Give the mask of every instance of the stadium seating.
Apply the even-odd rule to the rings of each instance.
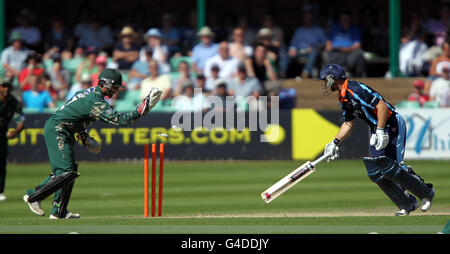
[[[64,60],[63,63],[63,68],[67,69],[68,70],[72,73],[76,73],[77,67],[80,65],[83,60],[82,58],[72,58],[74,59]]]
[[[26,114],[32,114],[39,113],[39,111],[37,109],[24,107],[23,109],[23,113]]]
[[[185,61],[191,66],[192,62],[190,57],[188,56],[184,56],[180,57],[173,57],[169,59],[172,71],[173,70],[177,70],[180,62]]]
[[[320,87],[321,81],[317,81],[313,79],[285,79],[281,81],[283,89],[295,88],[297,97],[296,100],[296,107],[301,108],[312,108],[320,110],[339,110],[339,105],[335,95],[328,96],[324,96]],[[411,78],[398,78],[394,79],[376,78],[356,78],[354,79],[368,85],[377,91],[388,101],[392,104],[396,104],[400,101],[405,100],[411,92],[411,85],[415,79]]]
[[[419,102],[417,101],[410,101],[405,100],[398,102],[395,106],[400,109],[403,108],[403,109],[408,108],[420,108],[421,106]]]
[[[426,101],[428,102],[424,103],[423,107],[426,108],[439,108],[440,106],[439,102],[437,101]]]

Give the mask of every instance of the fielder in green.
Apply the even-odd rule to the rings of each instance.
[[[6,200],[6,196],[4,194],[6,179],[6,172],[8,149],[8,139],[13,139],[23,130],[24,126],[24,121],[25,119],[22,112],[22,105],[11,93],[12,89],[12,85],[10,81],[1,79],[0,82],[0,201]],[[8,130],[9,123],[13,118],[16,123],[16,128],[9,131]]]
[[[33,213],[42,216],[46,214],[41,207],[41,201],[50,195],[54,193],[54,198],[52,208],[50,212],[50,219],[69,218],[80,218],[79,214],[68,212],[67,207],[69,202],[75,179],[79,176],[77,167],[74,156],[74,145],[76,141],[75,135],[79,138],[88,151],[95,153],[99,153],[101,149],[101,145],[88,135],[87,127],[97,120],[99,120],[119,126],[128,126],[141,117],[145,116],[155,105],[159,100],[162,92],[156,88],[152,88],[147,95],[134,111],[126,113],[120,114],[104,100],[105,95],[112,98],[119,90],[122,85],[122,76],[117,70],[111,69],[105,69],[99,76],[98,86],[94,88],[90,88],[78,92],[55,112],[46,122],[44,126],[44,137],[48,153],[52,173],[40,184],[36,188],[27,190],[23,198]]]

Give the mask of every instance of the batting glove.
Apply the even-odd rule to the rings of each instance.
[[[340,142],[339,140],[335,138],[334,140],[326,145],[324,152],[324,154],[329,154],[328,159],[327,157],[327,162],[329,162],[338,158],[339,156],[339,148],[338,146]]]
[[[375,149],[377,150],[381,150],[385,148],[388,145],[389,141],[389,135],[386,133],[384,128],[377,128],[375,135],[375,138],[373,138],[373,134],[370,141],[370,145],[375,145]],[[375,142],[372,141],[376,140],[375,141]]]
[[[88,151],[92,153],[97,154],[100,152],[102,147],[100,143],[99,143],[94,139],[85,131],[79,133],[79,136],[83,145],[85,146]]]
[[[150,110],[155,106],[160,99],[162,92],[162,91],[157,88],[152,88],[149,93],[138,106],[136,110],[142,116],[143,116],[147,115]]]

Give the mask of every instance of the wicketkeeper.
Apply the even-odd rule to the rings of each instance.
[[[320,73],[320,79],[324,81],[322,85],[323,93],[328,95],[336,91],[343,114],[343,123],[333,141],[326,145],[324,153],[332,153],[328,160],[335,160],[339,155],[339,146],[350,134],[354,126],[355,116],[359,117],[369,125],[371,131],[369,151],[371,157],[364,157],[363,161],[366,167],[369,178],[380,187],[383,192],[390,198],[399,209],[394,215],[399,216],[407,216],[411,212],[417,209],[420,205],[416,198],[417,196],[422,202],[421,211],[426,212],[431,206],[435,191],[432,184],[427,183],[407,165],[403,164],[406,136],[406,126],[404,118],[378,93],[368,86],[358,81],[348,80],[344,69],[336,64],[328,64],[323,67]]]
[[[75,179],[79,176],[77,166],[74,157],[74,145],[76,142],[76,134],[88,151],[95,153],[99,153],[102,147],[96,140],[89,136],[86,128],[97,120],[99,120],[119,126],[128,126],[141,117],[146,116],[159,100],[161,95],[160,89],[152,88],[149,93],[135,110],[124,114],[120,114],[104,100],[105,95],[112,98],[119,90],[122,85],[122,78],[121,73],[113,69],[105,69],[99,76],[98,86],[77,92],[70,100],[59,108],[46,122],[44,128],[44,137],[49,157],[52,173],[40,184],[34,189],[27,190],[23,198],[28,205],[32,212],[43,217],[45,213],[40,204],[48,196],[55,193],[52,208],[50,214],[50,219],[69,218],[80,218],[79,214],[71,213],[67,209]]]

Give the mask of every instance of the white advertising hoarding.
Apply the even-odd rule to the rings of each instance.
[[[405,118],[407,126],[407,136],[405,152],[405,159],[450,159],[450,108],[441,108],[437,109],[433,108],[421,108],[419,109],[398,109],[397,111]]]

